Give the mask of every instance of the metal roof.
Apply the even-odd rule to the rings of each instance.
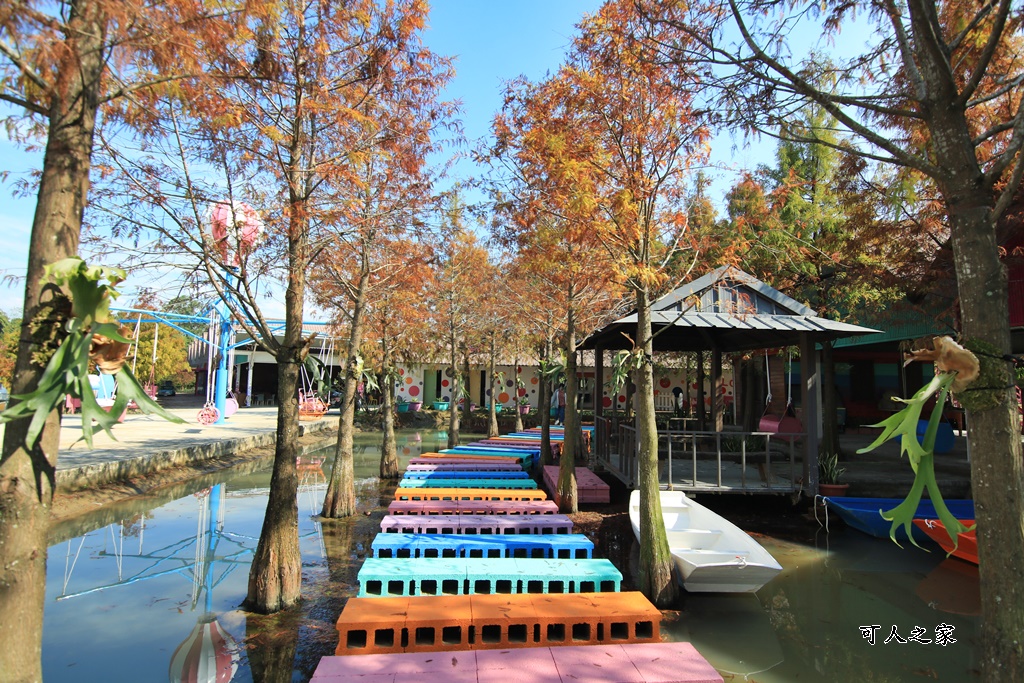
[[[797,345],[804,334],[813,341],[819,342],[879,332],[874,329],[835,321],[817,316],[812,309],[785,295],[750,275],[732,266],[725,266],[677,289],[652,305],[652,324],[655,333],[654,346],[655,351],[694,351],[715,348],[728,352]],[[582,348],[629,349],[636,336],[637,314],[633,312],[595,332],[584,343]]]

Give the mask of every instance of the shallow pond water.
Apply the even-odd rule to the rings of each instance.
[[[380,435],[361,435],[356,446],[357,498],[361,514],[350,520],[320,524],[314,518],[321,506],[330,464],[302,466],[299,500],[304,606],[281,617],[249,617],[237,607],[245,596],[250,558],[261,530],[270,470],[245,468],[224,472],[54,528],[49,554],[43,652],[45,681],[176,681],[200,670],[204,659],[233,673],[232,681],[307,681],[321,656],[332,653],[336,637],[333,626],[343,601],[357,591],[355,576],[372,539],[389,491],[376,480]],[[671,612],[662,629],[666,638],[692,641],[728,681],[968,681],[976,678],[977,572],[960,561],[870,538],[851,530],[835,529],[804,542],[767,537],[760,539],[784,567],[784,572],[755,595],[685,595],[677,616]],[[403,468],[410,457],[444,446],[444,432],[400,432],[398,446]],[[918,626],[932,643],[884,643],[894,626],[902,639],[909,640]],[[937,627],[956,643],[935,644]],[[875,645],[863,636],[863,627],[874,627]],[[605,543],[629,543],[631,539],[604,539]]]

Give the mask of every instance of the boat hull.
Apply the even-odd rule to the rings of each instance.
[[[881,538],[890,538],[891,522],[883,518],[879,512],[893,509],[904,500],[895,498],[868,498],[843,497],[825,499],[828,508],[841,517],[846,524],[864,533]],[[951,513],[959,519],[974,519],[974,500],[964,499],[945,500],[945,502]],[[914,517],[924,519],[936,519],[938,516],[931,501],[922,498]],[[896,529],[895,537],[897,541],[908,541],[907,535],[902,526]],[[914,541],[921,542],[928,537],[923,531],[914,528]]]
[[[943,522],[936,519],[914,519],[914,525],[939,545],[947,554],[967,561],[979,565],[977,545],[976,530],[974,529],[959,534],[956,548],[955,549]],[[974,519],[962,519],[962,523],[969,527],[974,525]]]
[[[671,549],[677,573],[677,582],[689,592],[726,592],[733,593],[756,592],[779,573],[780,567],[738,562],[733,561],[714,564],[697,564],[686,558],[686,549]]]
[[[689,592],[721,592],[734,593],[755,592],[781,571],[781,565],[750,536],[724,518],[677,491],[662,491],[661,496],[662,512],[669,548],[673,558],[676,581]],[[634,491],[630,500],[629,513],[635,536],[639,541],[640,535],[638,491]]]

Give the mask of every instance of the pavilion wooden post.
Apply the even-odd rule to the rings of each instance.
[[[818,489],[818,462],[819,438],[821,418],[819,400],[819,388],[820,380],[815,343],[807,333],[800,333],[801,402],[803,409],[802,419],[806,432],[805,446],[806,446],[803,471],[803,479],[806,484],[805,490],[812,495],[816,494]]]
[[[722,385],[722,354],[719,347],[715,346],[712,349],[712,376],[711,389],[712,393],[711,400],[711,418],[714,425],[714,431],[719,432],[723,431],[724,427],[724,401],[721,389]]]
[[[604,411],[603,399],[604,389],[604,349],[600,347],[595,347],[594,352],[595,376],[594,401],[594,408],[595,418],[603,417]]]
[[[699,431],[707,431],[707,416],[705,406],[705,381],[704,360],[703,351],[697,351],[695,354],[697,368],[697,411],[698,427]]]

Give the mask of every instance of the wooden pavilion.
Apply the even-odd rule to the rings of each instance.
[[[815,345],[830,340],[878,332],[872,329],[818,317],[815,311],[733,266],[725,266],[680,287],[652,305],[653,352],[711,352],[711,386],[716,388],[722,375],[722,355],[794,346],[799,348],[800,403],[805,430],[780,429],[762,421],[760,429],[746,432],[724,429],[721,404],[712,399],[710,415],[705,415],[703,395],[698,397],[697,429],[681,428],[659,432],[659,457],[663,462],[662,487],[696,491],[785,493],[801,490],[813,495],[817,489],[817,459],[821,429],[819,369]],[[599,400],[595,406],[596,430],[593,450],[599,462],[631,487],[638,483],[636,426],[606,415]],[[637,316],[634,312],[595,331],[581,346],[594,351],[596,386],[604,386],[604,351],[630,349],[637,336]],[[704,392],[703,362],[698,362],[698,392]]]

